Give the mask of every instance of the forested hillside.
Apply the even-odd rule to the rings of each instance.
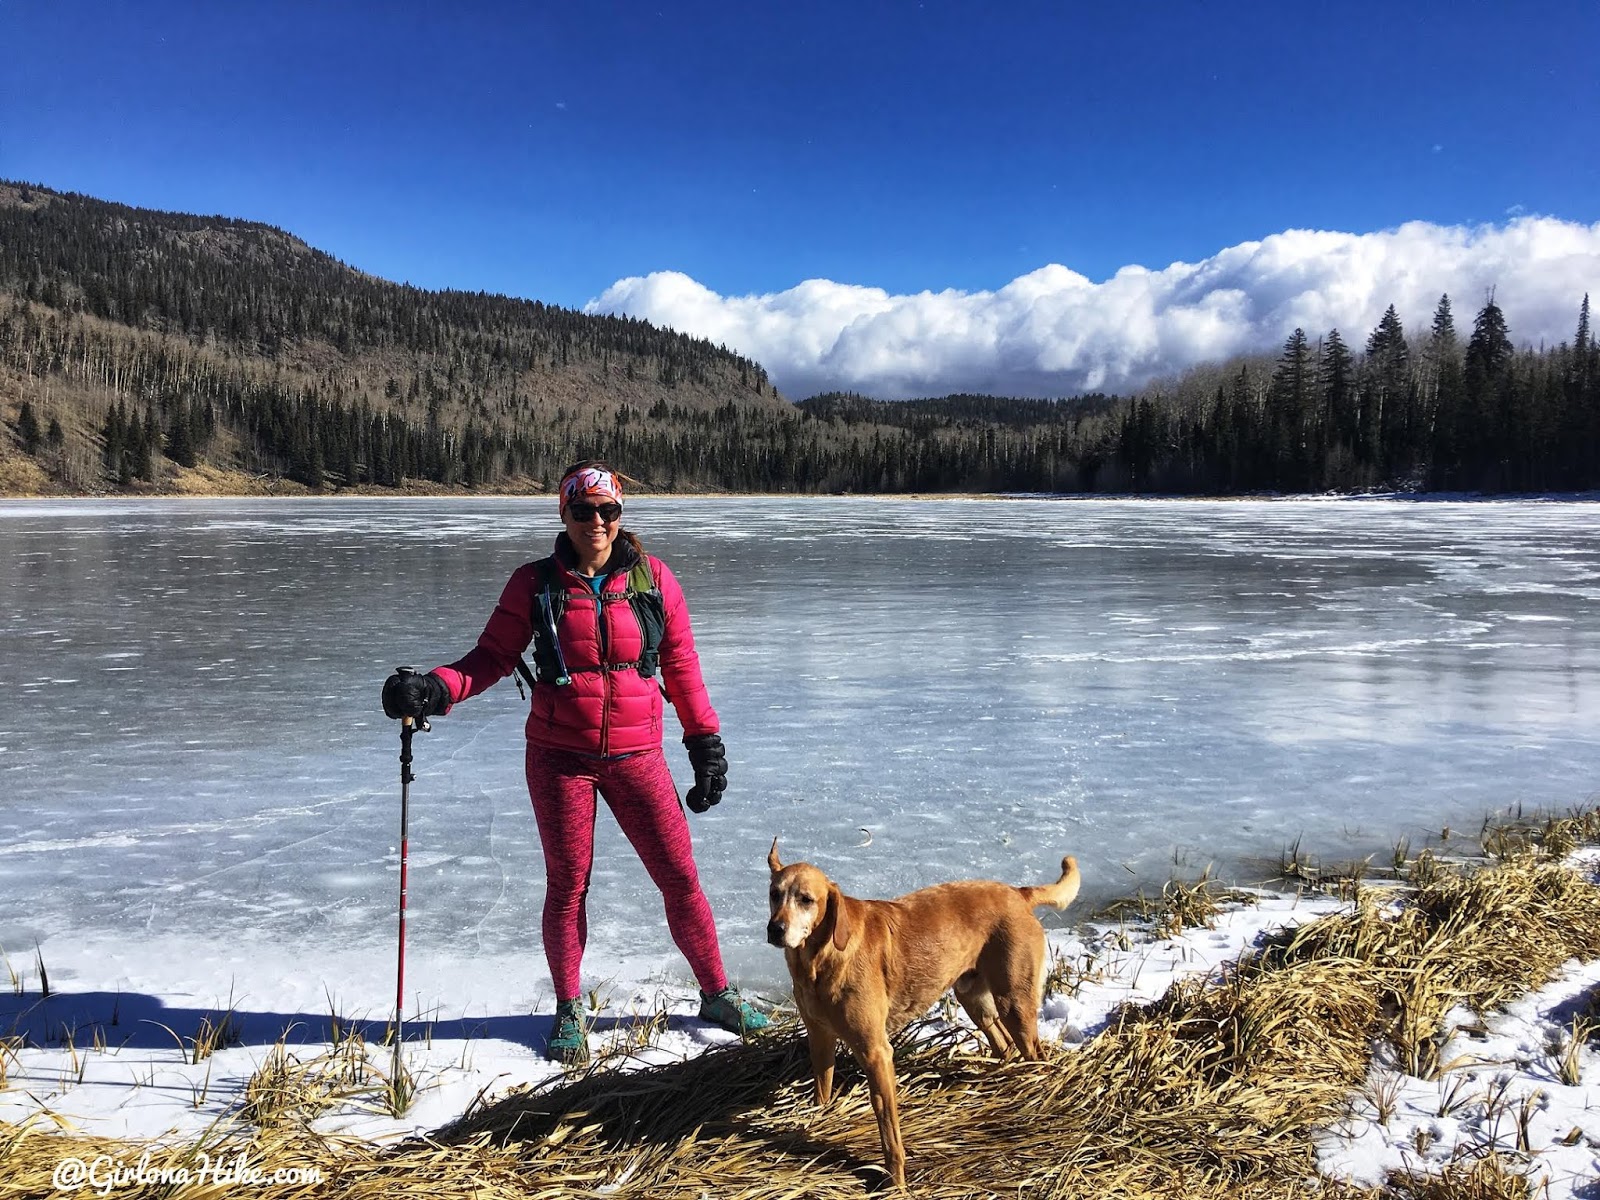
[[[1358,347],[1339,330],[1291,334],[1279,358],[1248,358],[1201,368],[1128,397],[1097,395],[1047,401],[961,395],[893,403],[834,393],[791,404],[774,390],[762,366],[724,348],[628,318],[594,316],[505,296],[411,288],[364,275],[273,227],[231,219],[155,212],[0,181],[0,493],[236,489],[245,483],[325,489],[429,486],[502,490],[545,488],[566,462],[598,454],[660,489],[1237,493],[1383,489],[1545,491],[1600,488],[1600,350],[1590,329],[1588,296],[1574,298],[1574,340],[1558,347],[1520,348],[1492,296],[1462,333],[1444,296],[1427,331],[1408,333],[1392,306]]]
[[[0,368],[14,440],[52,479],[73,490],[156,484],[176,465],[208,463],[320,487],[426,480],[467,487],[546,481],[573,457],[599,452],[650,463],[667,486],[713,484],[725,468],[737,481],[763,451],[724,436],[746,414],[768,426],[794,416],[758,364],[705,342],[624,318],[594,316],[501,296],[424,290],[371,278],[271,227],[228,219],[152,212],[17,184],[0,184]]]

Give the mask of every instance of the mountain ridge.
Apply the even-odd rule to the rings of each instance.
[[[0,297],[12,301],[0,333],[0,373],[10,374],[15,398],[6,414],[15,429],[25,399],[61,428],[62,452],[46,471],[66,490],[91,490],[108,473],[123,486],[166,487],[174,481],[159,459],[131,480],[109,461],[98,473],[87,450],[105,451],[103,430],[116,406],[155,410],[164,451],[177,408],[200,402],[212,413],[266,385],[296,403],[361,409],[360,425],[395,418],[415,427],[404,439],[432,440],[433,470],[421,463],[401,476],[434,475],[440,484],[536,486],[573,457],[607,452],[605,430],[647,418],[683,424],[730,407],[767,421],[794,414],[757,363],[708,342],[630,318],[589,315],[532,300],[455,290],[431,291],[364,273],[275,226],[227,217],[161,212],[13,181],[0,182]],[[284,437],[237,437],[221,449],[243,473],[295,476],[314,488],[328,482],[309,445],[299,456]],[[476,468],[452,462],[470,430],[487,447]],[[344,486],[385,482],[365,468],[371,448],[364,445]],[[689,462],[673,466],[674,483],[715,484],[709,473]],[[138,362],[154,357],[160,369],[140,372]],[[99,372],[82,368],[91,357],[103,365]]]

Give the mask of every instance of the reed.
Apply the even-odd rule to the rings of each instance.
[[[1434,1174],[1397,1174],[1390,1177],[1385,1194],[1386,1200],[1534,1200],[1535,1187],[1528,1179],[1523,1165],[1495,1152],[1450,1163]]]
[[[382,1108],[389,1116],[397,1118],[403,1116],[410,1110],[419,1089],[418,1081],[401,1056],[394,1056],[389,1074],[373,1069],[381,1083],[379,1094],[382,1100]]]
[[[16,1061],[16,1055],[23,1047],[24,1043],[22,1037],[12,1036],[2,1036],[0,1040],[0,1092],[10,1087],[10,1078],[9,1073],[11,1064]]]
[[[5,952],[3,946],[0,946],[0,968],[3,968],[8,979],[11,991],[18,996],[24,993],[24,979],[12,965],[9,957]]]
[[[390,1102],[391,1080],[371,1063],[367,1046],[360,1031],[345,1024],[340,1039],[327,1050],[304,1060],[289,1051],[286,1031],[272,1047],[246,1084],[239,1118],[265,1132],[289,1128],[304,1130],[317,1118],[338,1107],[352,1103],[399,1116],[406,1108],[394,1112]]]
[[[1570,1025],[1551,1048],[1551,1055],[1555,1063],[1555,1074],[1564,1086],[1575,1087],[1581,1083],[1582,1059],[1585,1046],[1600,1033],[1600,1022],[1580,1012],[1573,1014]]]
[[[1358,1094],[1371,1108],[1377,1123],[1387,1126],[1397,1110],[1405,1088],[1403,1077],[1387,1072],[1375,1072]]]
[[[195,1034],[190,1040],[191,1062],[195,1064],[205,1061],[219,1050],[238,1045],[241,1039],[235,1023],[234,1013],[230,1010],[216,1017],[208,1014],[200,1019]]]
[[[197,1064],[208,1059],[219,1050],[230,1048],[241,1044],[234,994],[231,988],[227,1004],[220,1014],[207,1014],[201,1018],[194,1037],[191,1041],[193,1063]]]
[[[1068,958],[1064,951],[1052,946],[1049,950],[1043,985],[1043,994],[1046,999],[1059,995],[1076,996],[1084,982],[1096,982],[1104,978],[1105,971],[1096,948],[1085,949],[1075,961]]]
[[[1257,903],[1256,895],[1226,886],[1213,879],[1209,865],[1197,880],[1187,881],[1174,878],[1165,883],[1158,898],[1148,897],[1141,891],[1130,899],[1115,902],[1105,910],[1107,915],[1117,920],[1134,919],[1160,937],[1172,937],[1189,928],[1211,928],[1219,915],[1228,908]]]

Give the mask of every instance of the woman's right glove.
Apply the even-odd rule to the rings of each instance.
[[[410,671],[397,671],[386,680],[382,690],[382,703],[385,714],[392,719],[407,717],[421,719],[442,713],[451,706],[449,691],[443,680],[433,673],[420,674]]]
[[[683,740],[696,781],[687,794],[685,801],[691,812],[701,813],[719,802],[726,787],[727,761],[725,750],[720,736],[714,733],[685,736]]]

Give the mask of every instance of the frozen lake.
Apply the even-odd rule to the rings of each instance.
[[[1469,828],[1509,805],[1576,807],[1600,789],[1600,546],[1592,503],[1006,501],[734,498],[633,500],[628,522],[683,580],[732,765],[726,802],[690,823],[731,971],[744,980],[776,984],[783,962],[763,941],[766,849],[777,834],[786,858],[812,858],[858,895],[889,895],[950,877],[1052,880],[1063,852],[1080,856],[1089,904],[1214,865],[1225,877],[1257,883],[1295,837],[1326,859],[1389,853],[1395,839]],[[378,686],[395,663],[432,667],[469,649],[513,567],[547,552],[557,526],[550,500],[0,502],[0,893],[0,944],[16,959],[73,935],[214,945],[233,934],[324,947],[392,948],[398,804],[397,728],[378,709]],[[420,952],[527,957],[529,980],[545,978],[537,933],[543,869],[521,774],[523,704],[509,680],[418,736],[411,830],[411,939]],[[602,809],[585,980],[652,971],[686,979],[643,871]],[[689,778],[671,721],[673,768]]]

